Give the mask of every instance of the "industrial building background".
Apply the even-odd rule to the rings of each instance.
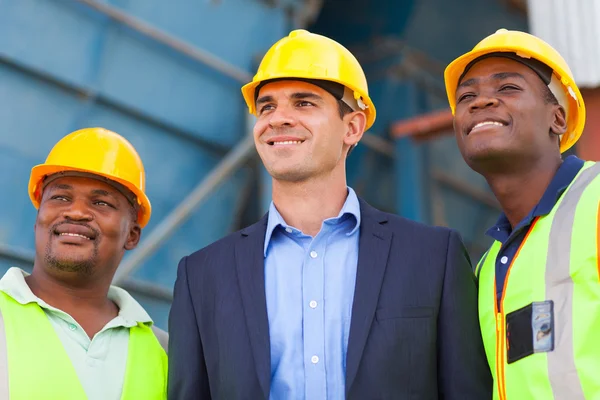
[[[166,328],[177,264],[180,258],[260,218],[270,203],[270,178],[259,163],[250,134],[253,121],[241,97],[240,86],[250,80],[265,50],[292,29],[303,28],[332,37],[351,50],[363,65],[377,110],[377,121],[348,160],[348,182],[358,194],[380,209],[428,223],[449,226],[460,232],[475,262],[491,241],[483,232],[496,221],[499,209],[484,180],[465,165],[456,147],[443,82],[443,70],[450,61],[499,28],[524,30],[538,35],[558,49],[568,61],[583,92],[588,111],[586,130],[578,145],[570,152],[587,159],[600,160],[600,17],[600,3],[591,0],[171,0],[0,0],[0,274],[12,265],[31,269],[34,253],[33,227],[36,214],[26,192],[31,167],[43,162],[52,147],[63,135],[83,127],[101,126],[124,135],[138,149],[147,170],[147,192],[154,208],[152,218],[143,233],[140,246],[126,255],[115,281],[138,299],[160,327]]]

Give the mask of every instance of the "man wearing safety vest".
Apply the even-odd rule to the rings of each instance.
[[[583,99],[566,62],[556,50],[540,39],[527,33],[500,29],[477,44],[471,51],[452,62],[444,72],[447,94],[454,117],[456,139],[462,155],[468,165],[486,179],[504,211],[496,224],[486,233],[495,240],[476,267],[479,285],[479,318],[487,357],[494,376],[494,399],[600,399],[600,274],[599,265],[600,225],[600,164],[570,156],[562,159],[561,154],[574,145],[582,133],[585,121],[585,108]]]
[[[29,184],[29,196],[38,212],[35,223],[35,260],[31,275],[13,266],[0,281],[0,398],[15,400],[48,399],[149,400],[166,398],[167,361],[165,332],[152,327],[152,320],[140,305],[124,290],[110,285],[125,251],[135,248],[151,213],[150,203],[145,193],[145,174],[142,162],[132,145],[118,134],[101,128],[89,128],[70,133],[56,144],[44,163],[32,169]]]

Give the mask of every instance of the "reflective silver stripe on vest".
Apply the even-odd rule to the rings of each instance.
[[[600,172],[600,163],[596,163],[582,172],[573,183],[566,193],[555,214],[550,231],[545,275],[546,287],[546,298],[554,300],[555,342],[554,351],[547,353],[548,365],[548,375],[555,399],[585,399],[580,379],[577,373],[574,354],[573,325],[573,299],[574,285],[570,273],[571,242],[576,208],[583,193],[586,188]]]
[[[0,399],[9,399],[9,392],[8,369],[8,360],[7,355],[6,336],[4,322],[3,317],[0,311]]]

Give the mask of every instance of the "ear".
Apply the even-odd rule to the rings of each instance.
[[[558,136],[563,134],[567,131],[567,127],[566,114],[565,109],[559,105],[554,105],[552,112],[552,120],[550,124],[550,131],[554,134]]]
[[[142,232],[140,225],[136,222],[131,222],[131,224],[128,236],[126,241],[124,247],[127,250],[131,250],[137,247],[141,237],[141,230]]]
[[[360,141],[364,133],[366,125],[366,116],[364,112],[360,111],[356,111],[345,115],[344,120],[346,123],[346,132],[344,136],[344,144],[351,147]]]

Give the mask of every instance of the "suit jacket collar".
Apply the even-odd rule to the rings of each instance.
[[[388,215],[372,207],[359,197],[361,216],[358,265],[347,354],[346,371],[346,393],[348,393],[355,378],[374,316],[391,243],[392,233],[386,226]],[[265,289],[264,260],[263,252],[268,218],[267,214],[258,222],[240,231],[241,236],[235,247],[236,266],[244,311],[259,382],[266,398],[269,398],[271,369],[269,331]]]

